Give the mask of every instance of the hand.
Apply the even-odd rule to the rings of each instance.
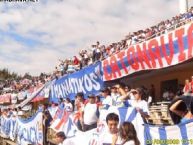
[[[137,112],[141,113],[141,109],[137,107],[136,108]]]
[[[116,134],[114,134],[112,138],[112,145],[115,145],[118,139],[118,135]]]

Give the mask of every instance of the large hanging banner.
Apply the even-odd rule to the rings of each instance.
[[[189,23],[175,30],[160,36],[144,42],[129,47],[128,49],[120,51],[120,52],[114,55],[109,57],[103,61],[102,62],[103,73],[104,73],[103,79],[104,81],[108,81],[120,78],[142,70],[158,69],[178,64],[187,60],[191,59],[193,56],[193,23]]]
[[[91,93],[94,93],[92,94],[99,92],[103,86],[103,73],[101,67],[101,62],[92,65],[72,74],[70,74],[59,79],[54,82],[52,86],[51,84],[51,101],[57,101],[59,97],[60,98],[65,98],[69,97],[70,99],[74,99],[75,95],[79,92],[82,92],[86,96]]]
[[[38,112],[35,116],[26,120],[20,119],[17,120],[17,144],[21,145],[30,144],[39,145],[43,145],[43,123],[42,125],[43,120],[43,116],[42,112]]]

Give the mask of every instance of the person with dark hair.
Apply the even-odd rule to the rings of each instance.
[[[63,131],[59,131],[61,132],[56,133],[56,137],[54,141],[56,143],[54,144],[61,145],[74,145],[74,143],[71,139],[67,137]]]
[[[63,143],[66,138],[65,134],[63,134],[65,133],[61,131],[61,132],[56,133],[56,143],[59,145],[63,145]]]
[[[100,96],[97,95],[95,98],[95,103],[96,103],[99,108],[102,104],[100,97]]]
[[[106,109],[113,105],[113,100],[111,96],[110,95],[110,90],[108,88],[104,88],[100,91],[102,92],[102,97],[104,97],[103,101],[102,102],[102,108]]]
[[[19,116],[23,116],[24,114],[24,112],[23,112],[21,107],[19,106],[17,110],[18,111],[17,115]]]
[[[71,102],[70,98],[66,98],[65,104],[65,108],[64,109],[68,112],[72,112],[73,110],[73,106]]]
[[[88,97],[88,102],[85,106],[83,110],[82,116],[83,126],[82,125],[83,131],[87,131],[93,129],[93,128],[97,128],[97,124],[99,116],[99,110],[97,104],[95,102],[95,95],[91,94]]]
[[[136,100],[128,100],[128,104],[133,107],[136,108],[137,112],[140,113],[140,114],[143,119],[142,123],[141,121],[142,125],[144,120],[145,122],[146,120],[149,116],[149,114],[148,103],[145,101],[146,95],[143,89],[144,88],[138,88],[134,89],[130,89],[132,90],[130,92],[134,95],[135,99]]]
[[[120,127],[119,130],[120,135],[122,143],[120,144],[123,145],[140,145],[140,143],[138,139],[136,131],[134,125],[130,122],[123,122]],[[116,145],[116,144],[118,137],[119,136],[115,135],[114,134],[112,144],[110,145]]]
[[[84,105],[84,94],[81,92],[80,92],[78,93],[77,94],[75,98],[74,107],[75,112],[76,110],[77,112],[82,105],[83,103]]]
[[[117,139],[116,144],[119,145],[121,144],[121,139],[118,132],[119,131],[118,127],[119,121],[119,116],[117,114],[113,113],[109,113],[106,118],[107,128],[105,128],[105,129],[99,136],[99,145],[111,145],[112,143],[112,139],[114,135],[117,135]]]
[[[75,101],[75,110],[78,117],[79,115],[78,120],[77,126],[79,130],[83,130],[82,126],[83,128],[83,122],[82,117],[81,117],[83,112],[84,106],[84,97],[83,93],[77,93],[77,95]]]
[[[183,90],[185,96],[186,95],[190,93],[191,91],[191,85],[189,79],[187,79],[186,78],[185,83]]]
[[[170,106],[169,109],[170,111],[174,113],[180,117],[181,117],[180,123],[186,122],[186,121],[191,119],[193,118],[193,114],[192,114],[190,109],[188,109],[184,101],[183,100],[179,100],[177,101]]]

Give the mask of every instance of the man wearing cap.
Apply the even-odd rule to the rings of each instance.
[[[97,127],[98,117],[99,119],[99,113],[97,105],[95,102],[95,95],[91,94],[88,97],[88,102],[85,106],[83,110],[82,116],[83,120],[83,127],[82,127],[84,131],[87,131]]]

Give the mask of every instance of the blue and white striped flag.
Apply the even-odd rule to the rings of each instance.
[[[193,120],[190,120],[183,123],[177,124],[179,125],[161,126],[157,126],[153,125],[145,124],[144,131],[145,132],[144,136],[146,144],[155,144],[164,145],[169,144],[186,145],[192,145],[193,143]]]

